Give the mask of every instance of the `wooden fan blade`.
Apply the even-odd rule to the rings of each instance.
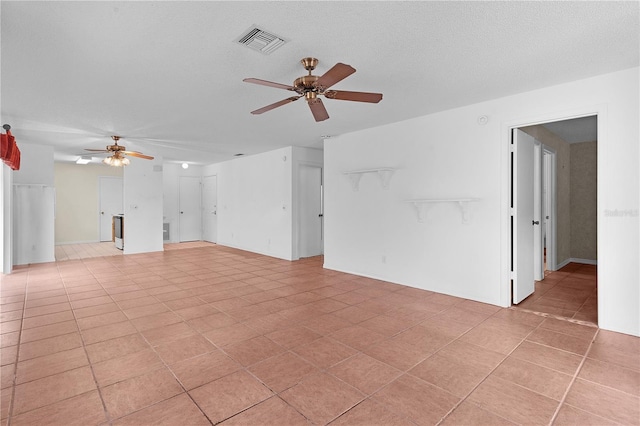
[[[361,102],[378,103],[382,99],[383,95],[379,93],[362,92],[348,91],[342,91],[330,90],[325,92],[324,91],[324,96],[330,99],[353,101]]]
[[[268,81],[254,78],[246,78],[242,80],[245,82],[261,85],[272,87],[279,88],[292,91],[295,91],[295,87],[287,85]]]
[[[153,160],[154,158],[153,156],[149,156],[138,152],[132,151],[122,151],[123,154],[127,154],[126,155],[144,159]]]
[[[321,99],[318,98],[308,100],[308,104],[314,117],[315,121],[320,122],[318,121],[323,121],[329,118],[328,113]]]
[[[332,86],[355,72],[355,68],[343,63],[337,63],[323,75],[315,82],[315,87],[319,88],[321,91],[326,89]]]
[[[86,151],[97,152],[110,152],[109,150],[99,149],[85,149]]]
[[[301,97],[302,96],[294,96],[296,97],[291,97],[269,105],[251,112],[251,114],[261,114],[268,111],[289,103],[295,101]]]

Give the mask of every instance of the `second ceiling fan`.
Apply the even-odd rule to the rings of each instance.
[[[378,103],[382,98],[383,94],[377,93],[329,90],[329,88],[355,72],[354,68],[346,64],[338,63],[321,76],[315,76],[311,74],[318,62],[317,58],[307,57],[300,61],[308,72],[308,75],[297,78],[291,86],[254,78],[247,78],[242,81],[246,82],[278,88],[296,92],[298,96],[293,96],[251,112],[253,114],[260,114],[305,97],[316,122],[327,120],[329,116],[323,102],[318,96],[324,96],[329,99],[374,103]]]

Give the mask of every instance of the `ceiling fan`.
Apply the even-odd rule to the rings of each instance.
[[[118,141],[122,138],[119,136],[111,136],[114,142],[114,145],[107,145],[105,149],[85,149],[86,151],[102,153],[113,153],[112,155],[104,159],[103,162],[108,165],[118,167],[124,166],[130,164],[130,160],[125,156],[131,156],[149,160],[153,160],[155,158],[136,151],[127,151],[125,146],[118,145]]]
[[[329,99],[376,103],[382,99],[383,95],[379,93],[327,90],[332,86],[355,72],[354,68],[346,64],[338,63],[320,77],[311,74],[318,62],[317,58],[308,57],[301,60],[302,65],[308,71],[308,75],[297,78],[291,86],[254,78],[247,78],[242,81],[246,82],[278,88],[296,92],[299,96],[293,96],[251,112],[253,114],[260,114],[305,97],[316,122],[330,118],[322,101],[318,96],[322,95]]]

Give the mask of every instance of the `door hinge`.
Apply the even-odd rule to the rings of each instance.
[[[510,271],[510,278],[511,280],[515,279],[515,273],[514,271]]]
[[[512,142],[509,146],[509,151],[513,153],[514,151],[514,145]]]
[[[515,209],[513,208],[509,208],[509,212],[510,216],[515,216]]]

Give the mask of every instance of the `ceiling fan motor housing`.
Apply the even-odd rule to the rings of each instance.
[[[301,62],[306,70],[310,72],[315,69],[318,63],[318,59],[311,57],[306,57],[301,60]]]
[[[322,94],[322,90],[316,84],[316,83],[320,77],[310,74],[314,70],[318,63],[318,59],[311,57],[306,57],[300,61],[309,74],[298,78],[294,81],[293,86],[296,92],[302,95],[304,95],[306,100],[312,100],[317,98],[317,94]]]
[[[120,136],[111,136],[115,143],[114,145],[109,145],[105,148],[109,151],[117,152],[118,151],[125,151],[126,149],[126,147],[118,145],[118,141],[120,140]]]

